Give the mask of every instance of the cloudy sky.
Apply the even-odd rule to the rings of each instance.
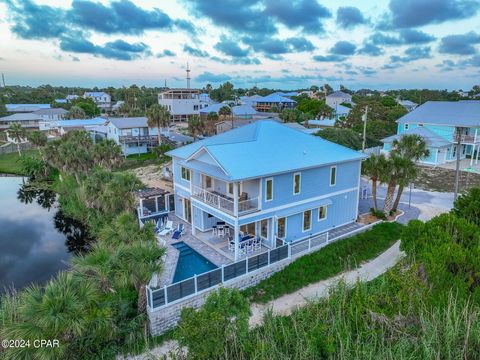
[[[8,84],[38,85],[43,84],[93,86],[117,86],[134,84],[152,86],[185,86],[185,65],[190,62],[193,86],[201,87],[208,83],[215,85],[230,80],[238,87],[268,87],[291,89],[329,83],[336,88],[341,84],[353,88],[430,88],[469,89],[480,82],[480,0],[203,0],[112,0],[0,0],[0,72],[5,73]]]

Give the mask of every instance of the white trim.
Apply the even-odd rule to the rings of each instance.
[[[330,193],[312,198],[306,199],[300,201],[279,206],[263,210],[259,212],[255,212],[250,214],[246,214],[240,217],[242,220],[264,214],[267,214],[273,211],[282,210],[286,208],[292,207],[319,200],[347,193],[358,190],[357,186],[344,190]]]
[[[189,168],[185,166],[181,166],[181,172],[180,177],[182,180],[190,183],[192,178],[192,173],[190,168],[189,170]],[[183,169],[184,169],[189,172],[189,178],[188,180],[183,177]]]
[[[273,190],[274,184],[274,179],[273,177],[269,177],[265,179],[265,184],[266,182],[265,189],[265,198],[264,196],[265,202],[269,202],[273,200],[274,194],[274,188]],[[268,191],[268,187],[267,182],[270,181],[271,181],[271,199],[267,199]]]
[[[191,160],[199,153],[203,150],[204,151],[212,158],[220,169],[228,176],[230,175],[225,169],[218,161],[208,150],[205,146],[203,146],[200,148],[184,160],[187,162]]]
[[[233,222],[235,219],[235,217],[217,208],[211,206],[201,201],[196,199],[195,197],[191,197],[190,199],[192,202],[196,202],[196,203],[201,205],[196,207],[203,211],[206,211],[201,208],[201,206],[207,207],[205,208],[211,209],[212,212],[219,212],[224,216],[232,220]],[[212,213],[210,214],[214,216],[216,216],[212,214]]]
[[[312,221],[313,213],[311,209],[303,211],[302,216],[302,233],[304,233],[312,230]],[[305,223],[304,225],[305,216],[305,212],[310,212],[310,227],[307,229],[305,229]]]
[[[262,203],[263,205],[262,196],[263,182],[263,178],[260,178],[259,180],[259,184],[258,201],[260,212],[262,209]]]
[[[337,174],[337,167],[335,164],[334,166],[330,166],[329,179],[329,183],[330,187],[332,187],[336,186]],[[331,179],[332,181],[332,170],[335,169],[335,180],[333,184],[332,185]]]
[[[174,183],[174,191],[176,187],[177,188],[178,188],[187,192],[190,194],[191,192],[190,188],[188,188],[184,186],[177,183]]]
[[[299,195],[301,192],[301,172],[295,172],[293,175],[293,195]],[[298,176],[299,176],[299,190],[296,194],[295,189],[295,177]]]
[[[328,215],[327,216],[328,212],[328,207],[327,205],[323,205],[316,208],[318,209],[317,212],[318,210],[317,221],[320,222],[324,221],[326,220]],[[320,218],[320,208],[325,208],[325,216],[324,218]]]

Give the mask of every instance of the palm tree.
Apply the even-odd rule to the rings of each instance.
[[[188,123],[188,129],[191,135],[193,136],[194,140],[196,140],[197,135],[203,132],[204,128],[204,124],[199,115],[194,115],[189,118]]]
[[[208,113],[207,118],[206,126],[206,130],[208,135],[213,135],[215,132],[215,126],[219,119],[219,115],[215,112],[211,111],[213,112]]]
[[[16,144],[19,156],[21,156],[21,153],[20,144],[24,139],[26,135],[26,132],[22,125],[18,123],[13,123],[9,126],[8,133],[10,138],[13,138]]]
[[[411,166],[412,162],[411,160],[392,154],[391,155],[387,162],[385,170],[385,174],[388,174],[389,179],[387,183],[387,192],[384,204],[384,212],[387,217],[392,209],[393,199],[397,184],[402,181],[404,176],[407,171],[405,169]]]
[[[226,119],[226,117],[232,114],[231,108],[229,106],[225,105],[226,106],[221,107],[218,112],[219,116],[224,120]]]
[[[362,174],[369,177],[372,182],[372,191],[373,207],[375,211],[378,209],[377,202],[377,184],[383,181],[385,176],[385,172],[387,164],[387,158],[382,154],[380,155],[372,155],[368,158],[362,163]]]
[[[414,162],[429,156],[430,152],[424,139],[418,135],[413,134],[401,136],[400,140],[395,139],[392,144],[391,154],[407,160],[404,165],[399,174],[399,182],[398,180],[399,187],[393,207],[393,211],[397,209],[402,194],[405,186],[409,186],[407,185],[416,178],[417,173]]]
[[[153,104],[148,108],[146,113],[148,120],[148,127],[157,127],[158,144],[161,145],[161,127],[168,127],[170,124],[170,118],[171,114],[166,106],[162,106],[158,104]]]
[[[86,113],[85,112],[81,107],[77,106],[72,106],[66,116],[67,119],[82,119],[86,117]]]
[[[96,164],[102,166],[107,169],[110,170],[120,164],[122,160],[122,154],[121,147],[112,140],[111,139],[107,139],[102,141],[95,144],[93,149],[95,161]]]

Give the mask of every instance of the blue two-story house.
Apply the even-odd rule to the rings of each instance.
[[[241,234],[251,234],[261,239],[263,247],[273,248],[283,241],[292,242],[328,231],[333,228],[354,222],[358,215],[359,188],[362,154],[347,148],[291,128],[275,121],[263,120],[172,150],[168,153],[173,159],[173,169],[175,204],[175,214],[192,225],[192,235],[209,232],[220,221],[229,225],[233,230],[235,260],[239,259],[238,243]]]
[[[145,117],[129,117],[125,118],[109,118],[106,124],[106,137],[114,141],[121,146],[122,152],[125,156],[145,153],[154,147],[158,145],[158,128],[152,128],[148,126],[148,119]]]
[[[390,151],[392,142],[396,139],[400,139],[403,135],[410,134],[415,134],[421,136],[425,141],[430,151],[430,155],[420,160],[421,163],[433,165],[439,165],[456,160],[457,152],[461,153],[459,158],[463,159],[470,155],[472,165],[475,157],[478,163],[478,158],[480,142],[480,101],[469,100],[452,102],[444,101],[429,101],[416,108],[404,116],[397,120],[398,125],[397,134],[386,138],[381,141],[384,143],[383,149],[386,153]],[[460,145],[457,144],[460,139]]]

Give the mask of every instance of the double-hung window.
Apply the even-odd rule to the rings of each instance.
[[[190,170],[184,167],[181,167],[181,178],[186,181],[190,181],[191,175]]]
[[[305,232],[311,230],[312,211],[310,210],[306,210],[308,211],[304,211],[303,216],[303,232]]]
[[[293,194],[295,195],[300,194],[301,188],[301,174],[299,173],[294,173],[293,178]]]
[[[265,197],[265,201],[271,201],[273,198],[273,178],[267,178],[265,184],[266,182]]]
[[[318,208],[318,220],[320,221],[326,219],[327,215],[327,206],[322,206]]]

